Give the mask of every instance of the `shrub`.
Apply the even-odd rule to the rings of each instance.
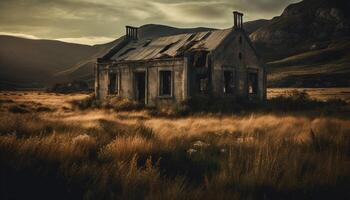
[[[79,108],[77,109],[84,110],[90,108],[100,108],[101,106],[101,101],[96,98],[94,94],[93,94],[83,99],[76,100],[72,100],[70,103],[72,104],[74,108]]]
[[[22,106],[14,105],[12,106],[11,106],[8,108],[9,112],[14,113],[29,113],[30,111]]]
[[[49,87],[48,92],[66,93],[70,93],[86,91],[91,91],[88,83],[84,81],[72,81],[74,82],[64,83],[57,83],[50,88]]]
[[[286,96],[282,96],[282,95],[271,99],[267,101],[266,105],[265,103],[266,108],[274,110],[291,110],[289,111],[306,110],[315,109],[321,107],[322,107],[326,104],[323,102],[319,101],[315,99],[311,99],[309,95],[304,91],[292,90],[294,91],[289,92]]]
[[[139,103],[139,102],[127,99],[128,98],[124,98],[112,96],[110,97],[108,97],[103,101],[102,106],[105,108],[113,109],[116,111],[128,111],[139,110],[143,108],[142,104]]]
[[[41,106],[35,109],[37,110],[35,111],[40,112],[52,112],[53,110],[51,108],[43,106]]]
[[[177,113],[187,115],[185,114],[200,112],[223,113],[234,113],[246,111],[254,109],[260,106],[259,102],[251,100],[246,100],[245,98],[233,97],[224,97],[204,96],[195,96],[187,100],[182,102],[176,109]]]

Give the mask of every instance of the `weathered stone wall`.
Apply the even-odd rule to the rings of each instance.
[[[235,86],[235,94],[231,96],[237,96],[248,97],[248,78],[247,74],[249,69],[254,69],[258,71],[258,98],[262,100],[265,96],[266,90],[264,82],[264,68],[259,61],[259,59],[241,31],[233,31],[212,54],[212,70],[213,92],[215,95],[222,96],[224,95],[223,91],[224,85],[224,70],[230,70],[234,71],[236,75]]]
[[[98,73],[97,71],[98,77],[95,81],[98,81],[96,88],[97,89],[96,94],[100,99],[105,99],[108,94],[108,65],[104,64],[98,64],[98,69],[97,67]]]
[[[145,62],[132,62],[118,63],[110,66],[106,68],[100,68],[100,85],[99,89],[101,96],[99,97],[103,98],[107,95],[108,87],[108,73],[119,73],[119,96],[125,98],[132,99],[132,100],[136,98],[135,88],[136,89],[135,83],[135,79],[134,74],[137,72],[145,72],[146,81],[145,90],[145,101],[146,105],[151,106],[168,106],[173,105],[179,103],[184,99],[183,90],[184,79],[183,75],[184,67],[184,58],[176,58],[172,59],[157,60]],[[159,72],[162,70],[168,70],[172,72],[172,95],[168,97],[159,97]]]

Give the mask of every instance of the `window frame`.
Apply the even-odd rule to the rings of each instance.
[[[237,88],[237,84],[236,80],[237,80],[236,70],[234,69],[223,69],[223,74],[222,72],[223,78],[223,94],[228,96],[233,95],[237,94],[236,93]],[[230,81],[234,83],[234,87],[230,89],[232,89],[232,91],[228,93],[226,90],[226,87],[227,83],[226,85],[225,73],[228,73],[226,72],[231,73],[232,73],[232,81]]]
[[[110,71],[108,74],[108,95],[119,95],[120,87],[120,75],[119,71]],[[110,89],[111,83],[111,78],[112,74],[115,78],[114,85],[114,90],[115,91],[111,92],[111,87]]]
[[[209,93],[209,75],[207,74],[196,74],[196,78],[197,84],[196,92],[201,95],[205,95]],[[202,91],[201,89],[202,87],[201,82],[202,84],[201,80],[206,80],[206,83],[205,90]]]
[[[158,72],[158,98],[172,98],[173,96],[173,86],[174,84],[173,85],[174,80],[173,75],[174,77],[173,72],[173,70],[171,69],[159,69]],[[170,72],[170,94],[162,94],[162,90],[161,86],[162,82],[161,79],[162,73],[164,73],[165,72]]]

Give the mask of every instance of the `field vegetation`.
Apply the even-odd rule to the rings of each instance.
[[[307,93],[292,91],[283,96],[274,97],[263,104],[255,103],[232,107],[230,111],[223,112],[222,107],[211,107],[209,111],[201,111],[191,108],[190,101],[183,105],[190,107],[170,111],[156,111],[152,109],[144,109],[136,103],[118,99],[112,99],[106,103],[97,102],[87,94],[74,94],[66,95],[36,92],[1,92],[0,97],[0,199],[244,199],[350,199],[350,112],[349,104],[344,100],[334,100],[324,101],[312,99]],[[207,102],[203,99],[202,106],[208,106]]]

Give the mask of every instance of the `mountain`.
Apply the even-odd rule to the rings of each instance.
[[[335,0],[331,1],[327,0],[305,0],[297,3],[289,5],[280,16],[274,18],[266,25],[253,32],[250,36],[253,42],[261,49],[268,50],[269,54],[265,54],[263,58],[269,61],[279,59],[295,54],[317,48],[318,49],[324,47],[320,43],[348,36],[350,35],[350,13],[348,12],[350,9],[350,2],[347,0]]]
[[[270,22],[270,20],[264,19],[258,19],[260,20],[249,21],[244,23],[244,29],[247,33],[248,34],[254,33],[256,31],[262,27],[267,26]]]
[[[57,81],[66,81],[64,80],[56,80],[52,75],[66,69],[70,68],[73,63],[76,63],[89,57],[96,52],[96,49],[91,46],[67,43],[58,41],[46,40],[37,40],[27,39],[9,36],[0,36],[0,66],[1,70],[0,77],[0,87],[2,88],[11,86],[14,87],[39,87],[44,84],[51,84]]]
[[[268,73],[268,86],[273,87],[331,87],[350,86],[350,82],[348,77],[350,77],[350,46],[349,42],[350,36],[350,2],[346,0],[305,0],[297,3],[289,5],[280,16],[274,18],[265,25],[249,35],[259,52],[264,52],[261,56],[263,61],[267,63]]]

